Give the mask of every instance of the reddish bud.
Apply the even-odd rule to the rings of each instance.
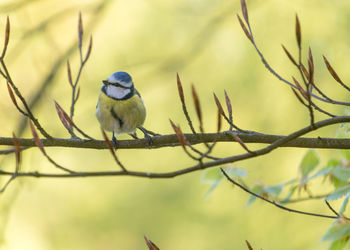
[[[159,250],[159,249],[151,240],[147,239],[147,238],[145,235],[144,238],[149,249],[150,250]]]
[[[184,94],[181,81],[178,72],[177,75],[177,83],[178,91],[180,98],[180,99],[183,105],[185,103]]]
[[[186,138],[183,134],[180,128],[173,123],[171,119],[170,121],[171,125],[174,131],[177,136],[179,141],[183,148],[185,148],[185,147],[188,143],[187,139]]]
[[[219,100],[215,94],[216,93],[213,93],[214,99],[219,111],[221,115],[225,115],[224,111],[221,104]]]
[[[237,15],[238,19],[243,30],[248,39],[252,42],[253,42],[253,40],[250,34],[245,25],[241,19],[239,15]]]
[[[300,67],[303,73],[307,80],[308,78],[309,80],[309,73],[303,64],[301,62]]]
[[[2,58],[4,58],[8,45],[9,41],[10,33],[10,23],[8,15],[7,18],[5,32],[5,38],[3,50],[1,57]]]
[[[234,140],[240,144],[247,152],[251,153],[253,151],[250,151],[244,143],[239,137],[239,136],[233,133],[230,133]]]
[[[299,101],[304,105],[306,105],[304,101],[296,91],[292,88],[291,88],[293,92]]]
[[[241,7],[243,16],[247,24],[249,24],[248,13],[248,12],[245,0],[241,0]]]
[[[200,104],[198,96],[196,91],[194,85],[192,85],[192,94],[194,103],[197,116],[200,123],[201,125],[202,123],[202,116]]]
[[[69,131],[71,131],[71,127],[70,127],[68,122],[65,118],[64,112],[65,113],[58,103],[55,100],[55,107],[58,115],[61,121],[65,128]]]
[[[78,45],[81,50],[82,47],[83,31],[82,17],[81,12],[79,12],[78,28]]]
[[[71,70],[70,64],[68,60],[67,61],[67,69],[68,79],[71,86],[73,86],[73,84]]]
[[[302,87],[297,80],[293,77],[292,77],[294,82],[295,82],[296,85],[298,89],[305,99],[308,99],[308,96]]]
[[[218,134],[221,130],[222,124],[222,118],[219,108],[218,110],[217,125],[217,132]]]
[[[301,30],[300,23],[298,17],[298,15],[296,15],[296,35],[297,43],[300,50],[301,48]]]
[[[312,53],[310,46],[309,48],[308,59],[309,75],[309,79],[308,77],[309,83],[313,84],[314,80],[314,65]]]
[[[323,57],[324,61],[329,72],[335,80],[339,83],[343,84],[342,80],[340,78],[337,73],[336,73],[334,69],[330,64],[326,57],[324,55]]]
[[[253,249],[249,242],[246,240],[246,243],[249,250],[253,250]]]
[[[227,94],[226,90],[224,90],[226,104],[228,112],[230,119],[232,119],[232,107],[230,99]]]
[[[18,108],[18,105],[16,99],[12,90],[8,82],[7,81],[7,86],[10,97],[15,106]]]
[[[295,66],[299,66],[298,65],[295,60],[289,52],[284,46],[283,44],[282,47],[285,52],[287,56],[290,60]]]
[[[29,123],[31,131],[32,134],[36,145],[41,151],[44,154],[46,154],[44,148],[44,146],[41,140],[40,140],[36,130],[31,120],[29,120]]]

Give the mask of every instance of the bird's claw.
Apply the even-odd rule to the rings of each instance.
[[[112,141],[114,149],[116,150],[117,148],[117,140],[115,136],[114,137],[114,132],[112,136]]]
[[[148,145],[151,146],[152,146],[153,142],[152,138],[142,126],[138,128],[143,132],[145,137],[148,141]]]

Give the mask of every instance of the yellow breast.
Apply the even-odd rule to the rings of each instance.
[[[140,126],[145,122],[146,112],[144,104],[142,100],[139,96],[135,94],[131,98],[124,100],[116,100],[107,96],[107,95],[101,92],[99,98],[96,109],[96,116],[101,125],[102,129],[118,134],[127,133],[131,133],[135,132],[136,128]]]

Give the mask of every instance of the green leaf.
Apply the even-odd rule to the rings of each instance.
[[[202,183],[211,185],[204,198],[207,199],[210,195],[221,182],[224,177],[220,169],[221,168],[212,168],[210,169],[206,169],[203,173],[201,179]]]
[[[346,245],[348,241],[348,238],[341,238],[337,240],[332,242],[331,246],[330,244],[329,250],[340,250],[344,249],[344,248]]]
[[[304,177],[308,176],[310,172],[311,172],[316,168],[319,163],[319,157],[315,151],[313,150],[308,150],[306,154],[304,156],[301,163],[300,167],[303,178]]]
[[[257,197],[253,196],[250,196],[250,197],[247,202],[246,206],[247,208],[255,201]]]
[[[327,231],[325,235],[323,236],[321,240],[324,241],[330,240],[334,241],[337,240],[350,236],[350,225],[344,222],[339,222],[337,219],[330,227]]]
[[[343,167],[341,166],[337,166],[332,172],[333,176],[341,180],[346,181],[350,178],[350,168]]]
[[[342,123],[339,127],[337,131],[336,136],[338,138],[348,138],[349,136],[350,127],[348,123]]]
[[[209,168],[211,169],[206,169],[203,173],[201,179],[202,183],[208,184],[212,184],[220,180],[224,177],[220,169],[221,168]]]
[[[336,189],[344,186],[348,184],[348,182],[346,181],[341,180],[337,178],[333,178],[332,180],[333,184]]]
[[[340,198],[350,193],[350,185],[345,185],[347,186],[343,186],[336,189],[332,194],[328,195],[325,199],[330,200],[335,200]]]
[[[296,186],[292,186],[289,190],[288,194],[287,195],[281,202],[282,203],[287,203],[291,200],[290,199],[296,190],[297,190],[298,186],[299,185],[294,185]]]
[[[341,207],[339,211],[339,214],[343,214],[344,213],[348,203],[349,198],[349,196],[350,198],[349,193],[343,201]]]
[[[247,171],[245,169],[234,167],[228,166],[230,167],[225,167],[224,170],[230,177],[232,176],[243,177],[247,176]]]
[[[332,158],[330,159],[329,159],[326,165],[326,168],[330,168],[330,169],[335,167],[337,166],[341,166],[342,161],[338,159]]]
[[[329,174],[332,170],[329,168],[324,168],[320,170],[316,172],[316,173],[309,177],[304,180],[306,182],[307,182],[313,179],[321,176],[325,176]]]
[[[208,184],[212,184],[223,178],[224,176],[221,171],[220,168],[212,168],[204,170],[204,171],[201,178],[202,183]],[[244,177],[247,175],[247,171],[244,169],[239,168],[235,167],[228,166],[224,168],[224,171],[231,177]]]
[[[285,186],[290,185],[295,183],[298,179],[297,178],[293,178],[293,179],[287,181],[282,184]]]
[[[335,188],[337,188],[341,186],[343,186],[348,183],[346,181],[344,184],[344,181],[339,179],[336,175],[337,175],[341,178],[345,178],[345,174],[343,177],[343,172],[346,172],[346,175],[350,174],[350,168],[349,171],[345,170],[343,171],[344,166],[343,168],[341,165],[342,161],[337,159],[331,158],[327,163],[325,167],[318,171],[314,174],[304,179],[304,182],[307,182],[315,178],[322,176],[332,175],[332,176],[331,180]],[[341,168],[342,169],[337,169],[337,168]]]
[[[270,186],[264,187],[264,192],[269,193],[267,194],[274,196],[278,196],[282,191],[284,186],[284,182],[283,184],[272,186]]]

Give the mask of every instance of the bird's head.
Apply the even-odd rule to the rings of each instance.
[[[108,96],[115,99],[125,99],[129,98],[133,95],[134,89],[134,87],[133,82],[131,77],[128,73],[124,72],[116,72],[111,75],[105,80],[102,81],[103,83],[101,88],[104,93]]]

